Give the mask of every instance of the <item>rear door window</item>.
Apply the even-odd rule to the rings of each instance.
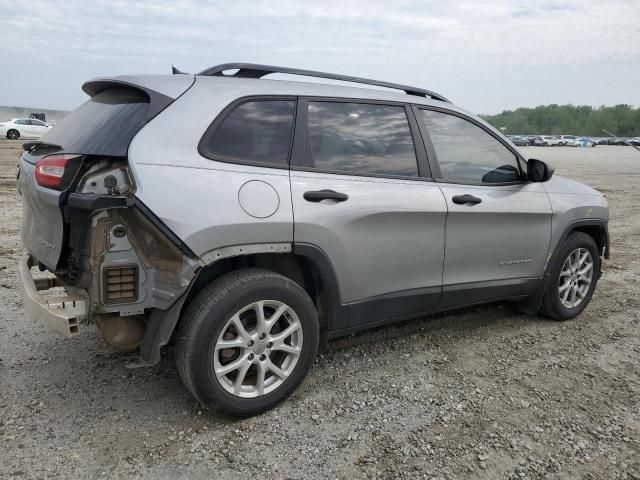
[[[307,138],[304,166],[324,171],[360,175],[371,175],[418,177],[418,172],[416,154],[406,113],[403,106],[343,102],[309,101],[307,116]]]
[[[63,150],[70,153],[116,156],[126,156],[129,144],[133,137],[147,122],[147,116],[149,108],[149,98],[145,93],[134,89],[120,88],[110,88],[100,92],[61,120],[41,138],[41,141],[62,146]]]
[[[218,122],[215,122],[205,134],[200,143],[200,153],[209,159],[241,163],[262,164],[270,164],[278,166],[286,166],[288,161],[293,129],[295,106],[295,100],[255,100],[244,102],[233,109]]]

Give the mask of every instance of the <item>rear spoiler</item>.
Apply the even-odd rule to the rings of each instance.
[[[141,75],[139,76],[121,76],[106,78],[96,78],[84,83],[82,87],[83,91],[92,97],[109,88],[129,88],[142,92],[148,97],[150,105],[149,111],[147,117],[148,122],[166,108],[191,87],[195,81],[195,76],[191,75],[177,76],[155,75]]]

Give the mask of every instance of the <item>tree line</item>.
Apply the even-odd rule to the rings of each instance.
[[[519,108],[513,111],[508,110],[495,115],[482,115],[482,117],[492,125],[506,134],[547,134],[558,135],[567,134],[600,137],[609,136],[603,130],[609,131],[620,137],[633,137],[640,136],[640,108],[635,108],[630,105],[623,104],[609,107],[603,106],[596,108],[589,106],[559,105],[554,104],[532,108]]]

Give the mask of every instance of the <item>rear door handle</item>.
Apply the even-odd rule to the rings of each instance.
[[[327,189],[316,191],[308,191],[303,194],[303,198],[308,201],[313,202],[319,202],[323,200],[333,200],[337,202],[341,202],[345,201],[349,198],[347,194],[334,191]]]
[[[474,205],[478,204],[482,202],[482,199],[469,194],[465,194],[463,195],[459,195],[452,197],[452,201],[456,204],[469,204]]]

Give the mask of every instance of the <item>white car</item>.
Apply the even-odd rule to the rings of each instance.
[[[28,138],[30,139],[39,138],[46,133],[50,129],[54,127],[50,124],[36,119],[23,119],[13,119],[6,122],[0,123],[0,135],[9,139]]]
[[[568,146],[579,146],[578,139],[579,138],[574,135],[563,135],[559,137],[560,143],[561,145]]]
[[[581,137],[576,140],[577,144],[576,146],[583,147],[594,147],[596,146],[596,142],[592,139],[588,137]]]
[[[541,136],[540,138],[542,142],[542,146],[557,146],[562,145],[560,141],[557,137],[553,136]]]

